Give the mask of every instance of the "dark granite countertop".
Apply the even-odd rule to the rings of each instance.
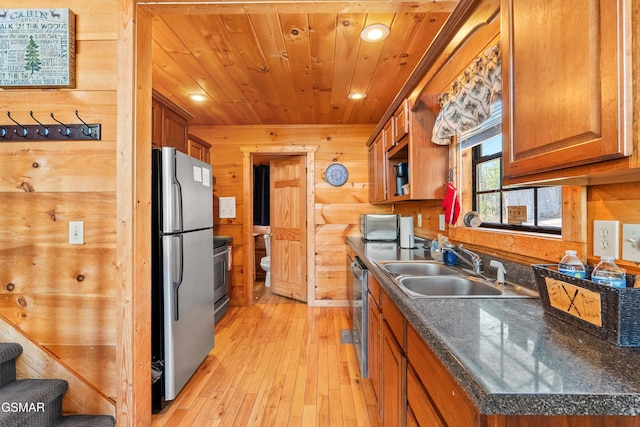
[[[232,237],[228,236],[215,236],[214,234],[213,240],[213,244],[214,248],[218,248],[219,247],[228,245],[232,243],[233,239]]]
[[[545,314],[539,299],[491,299],[455,298],[413,299],[400,290],[388,276],[380,270],[372,260],[416,259],[429,258],[429,251],[398,249],[392,259],[394,245],[388,245],[386,251],[380,251],[381,245],[370,245],[359,237],[348,237],[347,241],[416,330],[439,358],[482,414],[581,415],[640,415],[640,349],[618,347]]]

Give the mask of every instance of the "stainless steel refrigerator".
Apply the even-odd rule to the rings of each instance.
[[[161,410],[166,402],[174,399],[214,346],[214,331],[215,315],[214,308],[213,237],[212,178],[210,165],[170,148],[153,149],[152,234],[152,382],[152,402],[154,411]]]

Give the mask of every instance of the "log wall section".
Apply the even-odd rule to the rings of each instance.
[[[103,2],[96,0],[70,0],[58,6],[71,9],[76,15],[76,87],[71,89],[7,89],[0,91],[0,124],[10,125],[6,110],[21,124],[35,124],[29,115],[30,110],[42,123],[51,124],[50,112],[63,123],[79,123],[74,110],[88,123],[102,123],[102,141],[0,142],[0,243],[0,313],[34,342],[44,347],[106,396],[115,399],[117,379],[116,369],[116,202],[117,78],[118,2]],[[85,245],[68,245],[68,221],[84,221]],[[51,1],[35,1],[4,0],[2,8],[52,8]]]

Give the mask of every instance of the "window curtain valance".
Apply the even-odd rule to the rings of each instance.
[[[501,71],[500,44],[488,49],[488,50],[474,61],[453,83],[450,90],[439,97],[441,109],[436,119],[432,135],[432,142],[441,145],[448,145],[451,141],[451,137],[476,127],[491,116],[491,106],[501,98],[502,87],[501,82]]]

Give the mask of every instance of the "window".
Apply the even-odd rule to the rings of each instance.
[[[562,218],[562,187],[558,186],[549,187],[503,188],[502,183],[502,157],[501,112],[500,105],[496,104],[492,117],[476,128],[461,135],[461,149],[472,149],[472,170],[473,210],[478,212],[482,220],[481,227],[520,230],[554,234],[561,234]]]

